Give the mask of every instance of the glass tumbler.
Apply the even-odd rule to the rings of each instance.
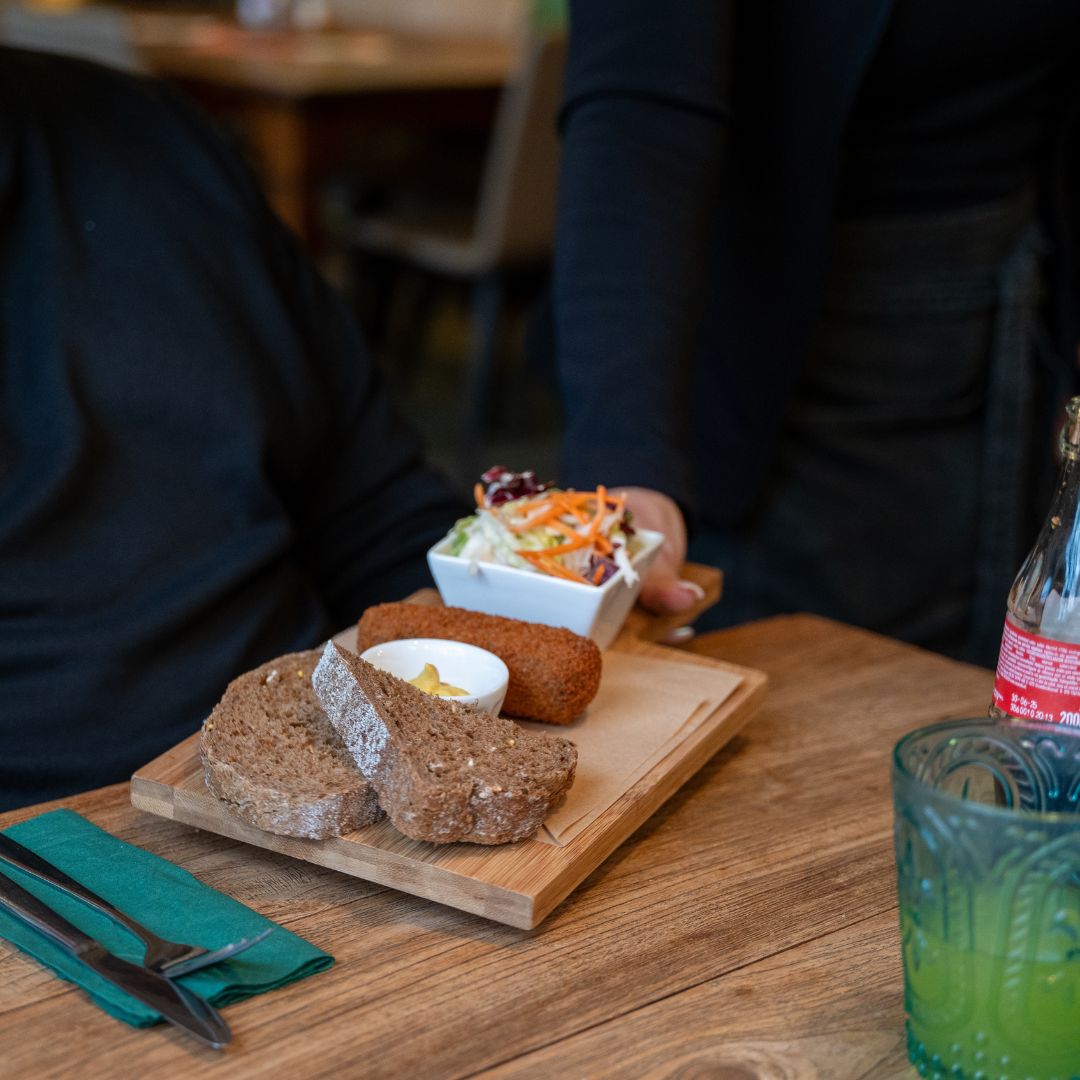
[[[893,757],[894,828],[909,1057],[922,1076],[966,1080],[1080,1080],[1080,732],[1059,726],[994,722],[984,719],[945,722],[911,732],[896,745]]]

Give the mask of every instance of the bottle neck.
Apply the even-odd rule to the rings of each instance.
[[[1080,398],[1072,398],[1066,410],[1065,421],[1061,430],[1058,442],[1061,460],[1057,483],[1044,531],[1065,526],[1071,527],[1077,515],[1078,493],[1080,486]]]
[[[1059,436],[1059,447],[1063,460],[1075,460],[1080,459],[1080,399],[1073,398],[1066,411],[1065,421]]]
[[[1071,446],[1067,453],[1063,445],[1063,455],[1055,491],[1047,517],[1036,545],[1036,551],[1042,552],[1049,565],[1044,568],[1050,571],[1050,565],[1057,563],[1054,588],[1062,599],[1070,598],[1074,604],[1080,596],[1080,486],[1080,449]],[[1058,553],[1056,558],[1050,555],[1054,550]]]
[[[1053,497],[1036,542],[1024,561],[1009,593],[1008,604],[1009,615],[1017,628],[1025,632],[1062,641],[1080,643],[1080,479],[1080,396],[1069,400],[1060,439],[1061,463]]]
[[[1059,527],[1072,523],[1077,513],[1080,484],[1080,454],[1075,451],[1071,454],[1063,456],[1053,497],[1051,503],[1048,519],[1048,525]]]

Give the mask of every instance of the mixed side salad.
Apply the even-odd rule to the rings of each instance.
[[[477,512],[457,522],[451,532],[450,554],[478,562],[490,562],[546,574],[587,585],[600,586],[622,569],[627,584],[635,584],[638,576],[630,561],[639,546],[623,496],[610,494],[604,486],[585,492],[557,489],[552,482],[538,483],[534,471],[516,473],[497,465],[484,473],[474,489]]]

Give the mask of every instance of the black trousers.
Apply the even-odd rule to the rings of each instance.
[[[691,544],[691,556],[726,570],[725,600],[698,624],[701,630],[780,612],[813,611],[989,666],[996,662],[1008,589],[1038,528],[1056,468],[1054,412],[1060,401],[1060,363],[1048,353],[1042,313],[1042,266],[1046,249],[1031,193],[1000,202],[950,213],[838,222],[834,255],[818,330],[771,461],[767,483],[750,515],[735,528],[706,522]]]

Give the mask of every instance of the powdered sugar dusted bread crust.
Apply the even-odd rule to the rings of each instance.
[[[466,841],[483,844],[499,844],[526,838],[537,831],[551,807],[572,784],[577,758],[576,748],[566,739],[529,734],[512,722],[442,698],[434,697],[372,666],[332,641],[326,646],[312,681],[329,719],[340,734],[350,754],[376,790],[380,803],[397,829],[411,838],[436,842]]]
[[[315,650],[285,655],[235,679],[204,724],[199,741],[207,788],[243,820],[261,829],[278,834],[318,839],[340,835],[383,818],[374,790],[355,765],[313,691],[311,677],[321,653]]]

